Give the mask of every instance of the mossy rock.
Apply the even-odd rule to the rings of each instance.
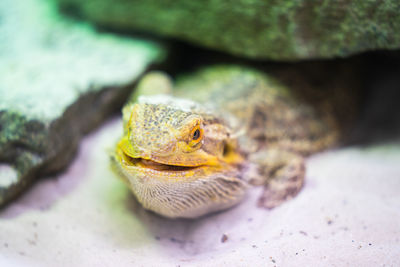
[[[71,12],[97,24],[118,29],[146,31],[187,41],[202,46],[230,53],[236,55],[256,59],[270,59],[288,61],[307,59],[343,57],[364,51],[380,49],[398,49],[400,45],[400,2],[395,0],[373,1],[337,1],[333,0],[317,1],[305,1],[239,0],[235,1],[213,0],[197,1],[175,0],[171,1],[151,0],[88,0],[84,1],[76,0],[58,0],[61,10]]]
[[[1,20],[0,29],[0,168],[0,206],[5,204],[20,193],[36,178],[62,169],[70,162],[82,136],[100,124],[110,113],[119,109],[131,91],[131,85],[150,65],[162,61],[166,52],[162,46],[154,42],[138,39],[117,37],[112,35],[96,33],[89,24],[75,23],[59,17],[52,2],[40,0],[24,0],[24,5],[12,0],[3,0],[0,5]]]

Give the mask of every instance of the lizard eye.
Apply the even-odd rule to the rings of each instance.
[[[193,134],[192,140],[193,139],[194,140],[198,140],[199,139],[201,134],[199,129],[196,129]]]
[[[193,128],[190,134],[191,138],[191,144],[194,145],[195,145],[201,141],[203,137],[203,129],[200,128],[200,126],[197,126]]]

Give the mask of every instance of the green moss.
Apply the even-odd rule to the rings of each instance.
[[[394,0],[374,1],[337,1],[333,0],[317,1],[305,1],[241,0],[235,1],[213,0],[200,1],[172,0],[167,1],[155,0],[138,0],[134,1],[118,0],[57,0],[62,10],[72,10],[89,20],[101,25],[105,25],[121,29],[143,30],[184,40],[200,45],[242,56],[259,59],[294,60],[312,58],[328,58],[348,55],[368,50],[383,49],[396,49],[400,47],[400,2]]]

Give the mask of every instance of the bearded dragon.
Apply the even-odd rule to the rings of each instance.
[[[259,206],[272,208],[297,195],[304,183],[305,171],[304,160],[306,156],[334,145],[338,139],[338,130],[334,120],[328,115],[317,112],[311,105],[301,102],[285,87],[265,74],[238,66],[217,66],[201,70],[173,86],[170,78],[165,74],[157,72],[151,73],[144,77],[137,92],[140,96],[127,103],[123,109],[123,121],[124,133],[115,148],[112,158],[112,166],[120,178],[125,181],[144,208],[169,218],[195,218],[209,213],[226,209],[238,204],[245,196],[250,186],[263,184],[264,190],[258,202]]]

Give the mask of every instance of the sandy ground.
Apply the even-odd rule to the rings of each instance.
[[[111,173],[108,163],[107,149],[113,145],[121,130],[121,122],[115,119],[84,140],[73,164],[63,173],[40,181],[20,199],[0,212],[0,266],[314,266],[400,266],[400,143],[374,146],[366,148],[355,147],[331,151],[313,156],[307,162],[307,181],[305,187],[298,197],[271,211],[256,208],[256,201],[261,188],[253,188],[244,202],[230,210],[195,220],[169,220],[145,211],[138,205],[127,188]]]

